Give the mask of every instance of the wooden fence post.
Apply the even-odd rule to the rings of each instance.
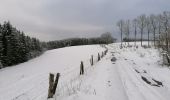
[[[107,48],[104,53],[105,53],[105,56],[107,54],[108,50]]]
[[[50,73],[49,76],[49,87],[48,94],[48,98],[52,98],[53,96],[53,86],[54,78],[54,74]]]
[[[104,52],[102,52],[102,59],[104,56]]]
[[[98,61],[100,61],[100,54],[98,52]]]
[[[53,87],[53,96],[55,94],[58,83],[60,75],[60,73],[57,73],[55,81]]]
[[[91,58],[90,61],[92,67],[94,63],[93,60],[93,55],[91,55]]]
[[[83,75],[84,73],[84,68],[83,61],[81,61],[80,68],[80,75]]]

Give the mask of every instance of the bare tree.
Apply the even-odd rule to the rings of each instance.
[[[121,47],[122,49],[122,45],[123,35],[123,28],[124,22],[125,21],[122,20],[118,21],[117,25],[119,28],[121,35]]]
[[[129,39],[130,31],[130,20],[128,20],[125,22],[124,29],[124,33],[126,37],[125,43],[126,42],[128,42],[128,46],[129,46],[129,42],[130,38]]]
[[[114,38],[112,36],[110,32],[106,32],[104,33],[100,36],[102,40],[106,42],[106,44],[113,43],[114,42]]]
[[[168,16],[168,12],[164,12],[163,15],[163,25],[165,36],[165,40],[166,48],[167,52],[169,49],[168,36],[168,27],[169,29],[168,25],[169,21],[168,18],[169,20]]]
[[[133,22],[134,31],[135,39],[135,45],[136,47],[136,42],[137,30],[137,19],[134,19]]]
[[[148,36],[148,46],[149,48],[150,37],[151,25],[150,17],[147,17],[146,20],[146,25]]]
[[[159,44],[158,42],[159,48],[160,46],[161,42],[160,44],[161,38],[161,33],[162,29],[161,31],[162,27],[162,23],[163,17],[160,13],[157,17],[158,24],[158,28],[159,40],[158,38],[159,42],[158,40]]]
[[[146,22],[146,16],[144,14],[138,17],[138,26],[140,30],[141,36],[141,45],[142,47],[143,37],[144,29],[146,25],[145,20]]]
[[[153,33],[154,45],[155,47],[156,45],[156,33],[157,25],[157,21],[156,16],[152,14],[150,17],[152,29]]]

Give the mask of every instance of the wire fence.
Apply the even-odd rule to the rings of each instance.
[[[101,46],[104,48],[105,48],[105,50],[101,52],[96,54],[97,55],[91,55],[91,57],[92,58],[88,59],[81,61],[83,62],[83,66],[84,74],[82,75],[80,75],[81,68],[81,64],[80,62],[80,66],[78,66],[66,72],[62,73],[59,79],[59,82],[57,87],[56,92],[54,95],[55,100],[56,99],[59,99],[66,96],[70,96],[70,95],[74,94],[79,91],[84,91],[86,93],[94,94],[95,92],[95,90],[90,90],[89,87],[84,85],[83,82],[84,81],[83,78],[84,75],[87,75],[88,72],[92,72],[89,70],[93,70],[95,68],[95,64],[97,64],[100,60],[101,59],[107,54],[108,50],[106,46],[104,45]],[[93,58],[93,63],[92,65],[92,60]]]

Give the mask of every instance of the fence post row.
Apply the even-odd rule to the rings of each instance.
[[[49,85],[48,94],[48,98],[53,98],[54,93],[55,94],[59,79],[60,75],[60,73],[57,73],[55,80],[54,82],[54,74],[50,73],[49,76]],[[80,68],[80,75],[83,75],[84,73],[84,68],[83,61],[81,61]],[[101,57],[99,53],[98,54],[98,61],[102,60],[100,59],[104,57],[104,55],[106,55],[108,51],[108,49],[103,52],[102,53]],[[91,58],[90,61],[92,67],[94,64],[93,55],[91,55]]]
[[[53,98],[53,96],[55,93],[57,86],[60,74],[61,73],[57,73],[56,78],[54,83],[54,74],[50,73],[49,76],[49,87],[48,94],[48,98]]]

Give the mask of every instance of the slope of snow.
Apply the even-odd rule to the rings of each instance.
[[[79,70],[80,62],[81,60],[89,64],[89,60],[92,54],[97,56],[98,51],[100,53],[105,50],[104,49],[98,45],[91,45],[87,46],[75,46],[52,50],[46,52],[42,55],[25,63],[19,65],[6,68],[0,70],[0,100],[46,100],[48,89],[48,75],[50,72],[55,73],[61,73],[61,76],[69,73],[70,72],[75,71],[74,74],[79,74]]]

